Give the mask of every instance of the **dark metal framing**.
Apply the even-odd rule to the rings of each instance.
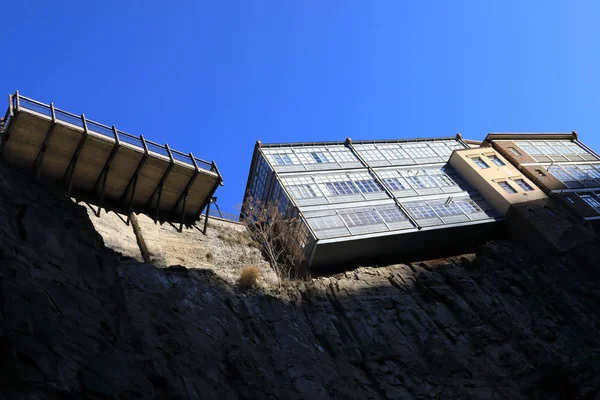
[[[185,217],[185,211],[189,190],[195,181],[199,173],[199,168],[193,157],[191,151],[189,154],[194,163],[195,170],[192,176],[188,182],[184,190],[179,197],[176,202],[171,211],[171,213],[175,213],[179,205],[179,203],[183,201],[181,212],[181,216],[179,229],[180,233],[182,230]],[[210,202],[212,195],[207,198]]]
[[[41,168],[43,164],[43,161],[45,154],[49,141],[53,134],[56,124],[56,118],[55,111],[53,103],[50,103],[51,115],[51,121],[50,126],[47,132],[43,143],[34,162],[34,172],[37,180],[39,180],[41,172]]]
[[[93,190],[94,194],[97,190],[97,188],[101,181],[100,199],[98,207],[97,215],[99,218],[102,208],[104,199],[104,195],[108,173],[111,165],[120,147],[120,142],[117,131],[116,127],[113,125],[112,127],[115,143],[111,152],[103,168],[94,185]]]
[[[144,154],[141,159],[137,166],[135,171],[129,181],[121,197],[121,201],[125,202],[128,192],[130,192],[130,197],[128,201],[128,210],[127,223],[129,224],[131,216],[133,209],[133,201],[134,201],[137,184],[139,177],[139,175],[145,164],[149,156],[149,153],[147,145],[143,135],[140,135],[140,139],[144,148]]]
[[[63,176],[63,181],[67,181],[67,196],[70,197],[72,189],[72,183],[73,177],[77,164],[80,153],[87,140],[89,136],[89,132],[87,127],[87,123],[84,114],[81,115],[83,129],[84,131],[82,136],[66,170]]]
[[[175,164],[173,156],[168,144],[164,144],[168,154],[170,162],[158,185],[154,190],[148,201],[147,206],[150,209],[155,196],[157,196],[156,206],[155,211],[154,222],[156,223],[159,218],[160,208],[160,204],[162,195],[163,187],[165,182],[172,170]]]

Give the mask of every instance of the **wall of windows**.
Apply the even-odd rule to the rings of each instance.
[[[513,142],[518,145],[522,150],[537,161],[542,162],[552,161],[559,162],[578,161],[595,160],[598,159],[577,143],[567,140],[536,140],[528,141],[518,140]]]
[[[422,226],[441,225],[451,223],[465,222],[485,219],[498,216],[486,202],[479,196],[464,197],[407,202],[403,204],[414,219]]]
[[[359,159],[355,156],[349,148],[343,145],[331,145],[329,146],[315,146],[283,147],[279,148],[275,147],[267,147],[262,150],[270,164],[279,171],[287,172],[326,169],[350,168],[362,166]]]
[[[594,187],[600,187],[600,164],[582,164],[566,165],[562,164],[560,165],[556,165],[544,166],[548,171],[568,187],[571,188]]]
[[[453,150],[465,148],[465,146],[456,140],[441,140],[439,141],[407,142],[403,143],[385,143],[363,144],[354,144],[353,146],[366,161],[373,166],[398,165],[407,165],[425,163],[446,162]]]

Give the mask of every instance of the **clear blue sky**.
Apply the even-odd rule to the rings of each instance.
[[[466,138],[481,139],[489,131],[578,131],[585,142],[600,151],[600,3],[591,1],[451,1],[437,0],[315,1],[309,0],[233,1],[23,1],[6,1],[1,10],[2,60],[0,64],[0,94],[6,96],[18,88],[22,94],[93,119],[148,138],[218,163],[226,182],[217,192],[222,209],[231,211],[242,200],[254,141],[272,142],[448,136],[460,131]]]

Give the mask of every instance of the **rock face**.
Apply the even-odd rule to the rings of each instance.
[[[122,256],[106,247],[91,223],[84,208],[0,164],[0,399],[120,398],[208,399],[433,398],[576,398],[595,399],[600,396],[599,275],[599,241],[580,246],[561,258],[539,259],[510,242],[488,243],[477,254],[437,261],[360,269],[340,275],[315,279],[309,282],[264,287],[243,293],[213,271],[175,266],[161,268]]]

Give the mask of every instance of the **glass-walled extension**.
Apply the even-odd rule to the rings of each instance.
[[[258,142],[254,153],[245,195],[264,202],[277,201],[286,215],[300,217],[307,234],[306,243],[308,256],[311,262],[318,259],[319,245],[351,241],[360,249],[364,239],[407,234],[435,229],[446,229],[497,221],[501,217],[479,194],[475,189],[467,184],[447,162],[454,150],[469,148],[459,137],[431,139],[384,141],[353,142],[349,139],[343,142],[275,144],[264,145]],[[370,241],[365,253],[378,252],[377,245]],[[339,253],[339,261],[344,261],[344,254]],[[328,262],[337,261],[329,257]]]

